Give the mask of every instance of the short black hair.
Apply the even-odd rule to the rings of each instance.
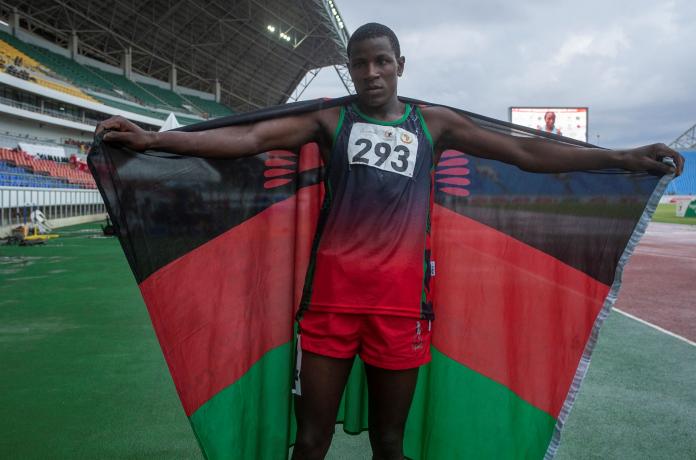
[[[397,58],[401,56],[399,42],[395,33],[388,27],[382,24],[376,23],[368,23],[359,27],[350,37],[347,46],[347,54],[350,59],[351,49],[354,44],[363,40],[381,37],[387,37]]]

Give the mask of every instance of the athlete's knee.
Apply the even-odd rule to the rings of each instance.
[[[306,430],[298,430],[292,458],[294,460],[323,460],[329,448],[333,434],[333,430]]]
[[[397,430],[383,430],[378,432],[370,432],[370,440],[373,452],[373,460],[403,460],[403,434]]]

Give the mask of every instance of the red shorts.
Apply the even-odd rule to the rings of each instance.
[[[380,368],[394,370],[403,370],[422,366],[430,361],[431,321],[387,315],[349,314],[322,312],[314,312],[310,310],[303,314],[300,324],[302,350],[320,355],[337,358],[353,358],[357,353],[365,363]]]

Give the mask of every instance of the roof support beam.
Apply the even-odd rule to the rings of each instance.
[[[677,150],[687,150],[696,148],[696,124],[687,130],[671,143],[669,145],[670,148]]]
[[[71,6],[60,0],[54,0],[75,14],[92,23],[96,26],[103,29],[112,34],[119,37],[133,48],[152,55],[153,58],[162,60],[161,58],[151,53],[137,43],[133,42],[129,39],[120,35],[100,24],[95,22],[92,18],[88,17],[81,11]],[[242,101],[254,107],[260,107],[260,105],[246,98],[228,90],[226,93],[233,97]],[[181,69],[184,71],[203,80],[206,79],[189,70]]]

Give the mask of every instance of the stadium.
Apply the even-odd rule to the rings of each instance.
[[[52,1],[0,0],[0,237],[8,244],[0,246],[0,345],[3,417],[0,456],[11,458],[204,458],[200,444],[182,407],[138,287],[117,239],[102,195],[86,163],[97,123],[119,114],[150,132],[183,127],[298,101],[320,71],[335,72],[347,95],[355,93],[345,65],[349,30],[334,0],[202,2],[198,0],[138,2]],[[669,183],[643,239],[626,269],[617,314],[611,317],[569,422],[557,458],[589,458],[587,448],[601,458],[688,458],[696,448],[696,398],[692,390],[696,333],[692,286],[696,268],[696,124],[672,141],[663,140],[687,159],[684,173]],[[549,196],[571,195],[588,186],[580,177],[560,173],[551,184],[508,199],[515,168],[473,161],[449,151],[434,177],[436,190],[452,200],[468,197],[474,214],[488,208],[543,214],[550,238],[564,224],[556,215],[564,201]],[[572,203],[573,210],[600,227],[609,211],[633,206],[636,187],[627,182],[600,189]],[[307,164],[281,152],[258,161],[268,189],[301,183],[300,179],[283,179],[285,173],[306,172]],[[328,459],[370,458],[368,435],[350,436],[338,428]],[[219,214],[230,214],[222,192],[192,184],[199,198],[218,193]],[[165,215],[155,229],[162,232],[169,218]],[[668,297],[672,300],[663,309],[654,307]],[[618,198],[606,201],[605,194],[614,192]],[[182,210],[182,216],[196,216],[192,210]]]

